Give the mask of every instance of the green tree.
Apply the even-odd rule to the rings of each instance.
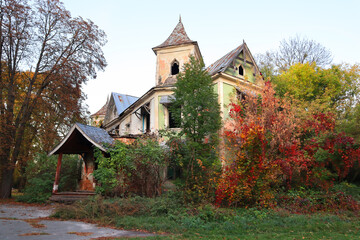
[[[221,125],[220,109],[218,102],[218,95],[215,93],[211,76],[205,71],[203,63],[191,56],[190,58],[190,62],[185,64],[182,72],[179,73],[176,84],[175,85],[174,96],[170,110],[174,115],[175,119],[181,127],[181,132],[186,136],[187,140],[198,143],[204,143],[205,138],[210,139],[216,138]]]
[[[356,142],[360,143],[360,103],[358,103],[348,111],[343,119],[341,119],[340,124],[340,130],[341,130],[347,133],[347,135],[351,136],[352,137],[356,140]]]
[[[185,64],[182,72],[179,73],[175,87],[174,96],[170,110],[173,114],[181,129],[180,135],[184,136],[186,142],[183,146],[187,149],[187,156],[185,156],[182,166],[186,175],[188,189],[194,188],[195,184],[201,185],[204,175],[204,168],[211,168],[219,161],[216,152],[216,147],[218,143],[218,135],[221,125],[221,121],[220,110],[218,102],[218,97],[214,90],[212,79],[205,69],[203,63],[191,55],[190,62]]]
[[[309,113],[313,109],[318,111],[319,110],[323,112],[327,111],[331,111],[338,114],[338,119],[345,118],[354,106],[357,101],[356,96],[358,95],[359,91],[360,68],[356,65],[332,65],[329,69],[322,68],[313,63],[314,64],[302,64],[298,63],[290,67],[289,69],[273,79],[276,86],[275,89],[280,96],[285,96],[286,94],[296,101],[297,100],[300,107],[307,110]]]

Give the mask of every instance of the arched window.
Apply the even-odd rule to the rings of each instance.
[[[171,75],[177,75],[179,72],[179,64],[176,60],[172,63],[171,68]]]
[[[239,71],[239,75],[243,76],[244,74],[244,70],[242,66],[240,65],[238,69]]]

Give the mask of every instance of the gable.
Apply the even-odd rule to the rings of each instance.
[[[113,98],[110,98],[110,99],[106,113],[104,120],[104,125],[105,125],[110,122],[118,116],[115,103]]]
[[[117,93],[113,92],[112,94],[112,98],[113,98],[117,113],[119,115],[126,109],[131,105],[137,100],[138,100],[138,97],[136,97],[124,94]]]
[[[110,122],[116,118],[122,113],[135,102],[140,98],[128,95],[112,92],[110,100],[107,109],[104,121],[104,125],[105,125]]]
[[[229,65],[224,71],[224,73],[228,74],[234,77],[241,78],[248,81],[252,83],[255,83],[256,77],[256,69],[255,64],[250,57],[249,54],[246,49],[243,49],[232,61]],[[239,68],[241,67],[243,68],[242,73],[243,71],[243,75],[242,76],[239,72]]]
[[[64,138],[49,154],[49,156],[60,153],[71,154],[80,154],[80,153],[92,151],[93,146],[97,147],[106,153],[106,145],[113,144],[114,140],[110,136],[104,129],[99,128],[78,123],[75,123]]]
[[[251,82],[252,83],[256,84],[256,77],[260,72],[250,51],[247,46],[245,42],[244,43],[226,54],[208,67],[207,68],[208,73],[212,76],[216,75],[220,73],[226,73],[227,75]],[[239,69],[240,65],[243,71],[243,75],[239,74]]]

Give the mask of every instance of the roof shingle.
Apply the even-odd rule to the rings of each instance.
[[[187,35],[181,20],[179,20],[179,22],[176,26],[173,31],[167,39],[161,44],[153,48],[153,50],[157,48],[161,48],[171,46],[185,44],[192,43],[196,43],[196,41],[192,41]]]
[[[102,146],[104,146],[104,144],[108,144],[110,145],[114,143],[113,137],[112,139],[105,129],[100,128],[82,124],[78,123],[75,124],[84,132],[82,133],[86,134],[92,140],[96,143]]]
[[[224,72],[226,69],[234,60],[240,53],[243,49],[244,44],[241,44],[240,46],[231,51],[215,62],[208,67],[207,70],[210,75],[213,75],[220,72]]]
[[[90,146],[95,146],[102,150],[106,153],[108,145],[112,145],[114,143],[114,139],[109,135],[105,129],[95,127],[78,123],[75,123],[64,138],[61,141],[48,155],[50,156],[54,154],[64,153],[71,154],[78,154],[85,150],[83,148],[79,147],[80,145],[85,146],[90,144]]]

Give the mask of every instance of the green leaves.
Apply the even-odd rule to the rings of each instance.
[[[187,139],[196,142],[202,142],[207,137],[211,138],[215,136],[221,125],[221,120],[217,94],[214,92],[212,79],[204,69],[204,64],[191,56],[190,58],[190,62],[185,64],[182,72],[177,77],[176,89],[174,91],[174,98],[171,110],[180,123],[182,133],[185,134]]]
[[[48,157],[46,153],[40,153],[35,156],[34,160],[28,162],[24,176],[27,180],[24,190],[24,195],[17,198],[18,201],[26,202],[30,203],[35,202],[46,202],[51,195],[54,179],[56,168],[57,161],[57,157],[55,156]],[[76,187],[79,176],[80,170],[79,158],[75,155],[64,155],[62,163],[60,184],[59,189],[62,191],[74,191]]]
[[[161,191],[160,188],[164,180],[162,172],[167,167],[167,157],[164,149],[161,147],[156,139],[148,138],[143,139],[137,139],[134,143],[127,145],[121,142],[117,141],[115,145],[109,149],[109,156],[105,156],[100,150],[96,151],[95,156],[98,165],[98,169],[94,171],[94,176],[99,183],[95,190],[103,195],[118,196],[125,196],[132,193],[144,196],[153,196],[157,194]]]
[[[276,86],[276,92],[282,97],[287,94],[304,105],[305,109],[310,104],[324,105],[319,108],[326,108],[339,111],[338,112],[346,111],[354,102],[356,96],[359,92],[359,87],[360,71],[359,66],[337,65],[333,65],[327,69],[319,67],[315,64],[297,64],[293,65],[286,71],[272,79]]]
[[[211,180],[214,176],[219,168],[218,167],[219,160],[216,152],[218,141],[218,132],[221,126],[220,108],[218,102],[218,97],[214,90],[212,77],[204,70],[204,64],[193,56],[190,56],[190,62],[185,64],[182,70],[177,77],[176,89],[174,91],[174,97],[170,110],[181,127],[180,138],[176,141],[168,141],[172,154],[176,156],[176,162],[181,169],[182,177],[186,178],[186,185],[184,191],[188,200],[193,201],[201,201],[213,196],[212,191],[214,191],[211,185]],[[176,143],[175,146],[171,143]]]

